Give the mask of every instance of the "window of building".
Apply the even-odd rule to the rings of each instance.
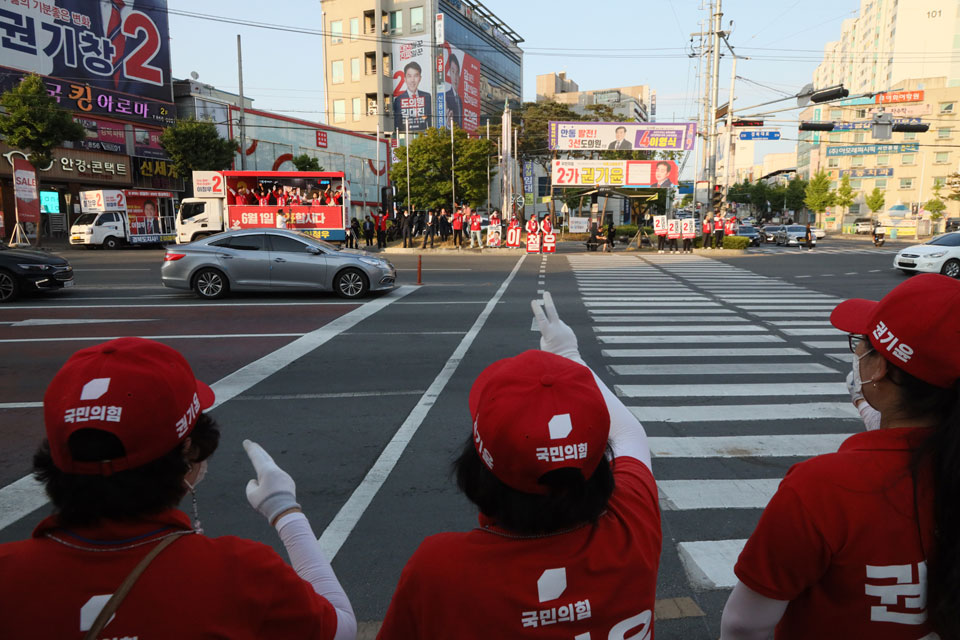
[[[864,160],[863,156],[853,156],[851,160],[851,167],[862,167],[864,164]]]
[[[383,74],[388,77],[392,75],[392,71],[391,54],[384,53],[382,57],[382,62]]]
[[[838,186],[838,181],[834,180],[830,182],[830,187],[832,190],[836,190]]]
[[[951,137],[952,127],[941,127],[937,129],[937,139],[947,139]]]
[[[905,132],[903,138],[905,140],[916,140],[917,138],[917,133],[915,132]]]
[[[949,152],[937,152],[935,155],[935,164],[945,164],[949,162]]]
[[[887,166],[889,163],[889,155],[878,155],[876,162],[877,166]]]
[[[353,120],[355,121],[360,120],[363,115],[363,100],[359,97],[354,97],[352,100],[352,104]]]
[[[861,205],[857,203],[851,204],[848,208],[848,214],[852,215],[856,215],[860,213],[861,209]]]
[[[351,18],[349,22],[350,32],[350,41],[357,40],[360,34],[359,22],[359,18]]]
[[[829,136],[829,141],[831,142],[835,142],[837,143],[842,142],[842,133],[830,133]]]
[[[371,34],[375,33],[375,11],[366,11],[363,13],[364,27],[364,34]]]
[[[339,84],[344,82],[344,65],[343,60],[336,60],[331,62],[331,80],[332,84]]]
[[[899,189],[913,189],[913,178],[901,178],[899,184]]]
[[[851,188],[856,190],[860,190],[862,187],[863,180],[861,179],[852,179],[851,178],[850,183]]]
[[[952,115],[955,111],[955,102],[946,102],[944,103],[940,103],[940,108],[939,113],[945,115]]]
[[[829,159],[828,157],[828,167],[831,168],[835,168],[839,167],[839,158],[834,157],[830,157]]]
[[[874,185],[877,188],[881,190],[885,190],[887,187],[887,180],[885,179],[876,179]]]
[[[940,176],[942,177],[934,177],[933,182],[933,187],[936,188],[940,187],[941,188],[945,186],[947,177]]]
[[[336,21],[332,21],[330,24],[330,30],[331,44],[338,44],[343,42],[343,22],[340,20]]]
[[[403,14],[402,10],[398,10],[389,12],[389,32],[392,34],[397,34],[402,33],[403,25]]]
[[[903,154],[901,157],[901,165],[915,165],[916,161],[916,158],[914,154]]]
[[[364,54],[365,72],[366,75],[372,75],[376,73],[376,52],[367,52]]]
[[[359,81],[361,73],[361,69],[360,58],[351,58],[351,81]]]
[[[856,132],[854,135],[854,142],[857,143],[863,143],[865,140],[865,132]]]
[[[842,118],[842,109],[831,109],[829,112],[829,116],[831,120],[838,120]]]
[[[424,7],[416,7],[410,9],[410,32],[420,32],[424,30]]]
[[[857,109],[855,113],[856,114],[856,118],[861,119],[863,119],[867,117],[867,113],[866,109]]]
[[[377,105],[377,98],[376,93],[368,93],[365,95],[366,103],[366,112],[368,116],[374,116],[378,114]]]
[[[346,122],[346,101],[342,99],[333,101],[334,121],[336,123]]]

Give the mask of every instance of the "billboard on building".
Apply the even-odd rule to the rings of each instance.
[[[549,126],[549,150],[569,151],[574,150],[637,150],[641,149],[690,151],[694,149],[697,129],[696,123],[648,123],[626,122],[566,122],[550,121]]]
[[[868,144],[845,146],[828,146],[826,152],[827,157],[887,154],[914,153],[919,151],[919,145],[915,143],[908,143],[906,144]]]
[[[77,142],[68,142],[63,146],[76,147],[92,151],[103,151],[123,154],[127,154],[125,129],[123,125],[115,122],[75,115],[72,119],[84,127],[84,138]]]
[[[433,120],[433,80],[434,75],[430,44],[426,35],[418,38],[395,39],[392,51],[392,63],[394,70],[393,106],[394,126],[398,131],[405,131],[405,120],[411,132],[421,132],[432,126],[437,126]]]
[[[4,2],[0,8],[0,56],[5,67],[74,82],[80,85],[172,103],[169,36],[166,0],[125,0],[121,2],[91,2],[87,0],[32,0]]]
[[[481,65],[479,61],[447,41],[442,47],[443,83],[437,97],[437,126],[447,127],[452,118],[455,125],[474,134],[479,129],[481,104],[480,91],[480,83]]]
[[[673,161],[659,160],[585,160],[559,159],[552,162],[551,178],[554,185],[566,187],[598,186],[666,188],[678,184],[679,177],[677,165]]]

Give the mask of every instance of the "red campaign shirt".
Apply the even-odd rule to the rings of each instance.
[[[514,219],[513,219],[509,222],[508,229],[515,229],[520,228],[520,224],[518,220]]]
[[[736,230],[736,221],[732,218],[727,218],[724,223],[724,230],[725,234],[729,235],[733,235]]]
[[[337,627],[336,614],[332,605],[294,572],[269,546],[231,536],[214,538],[188,533],[163,550],[144,571],[99,638],[175,638],[185,640],[217,637],[234,639],[291,638],[333,639]],[[189,517],[176,509],[133,523],[110,522],[98,528],[58,529],[53,517],[43,520],[28,540],[0,545],[0,635],[5,638],[49,638],[81,640],[86,632],[81,631],[81,619],[91,624],[103,605],[139,561],[156,545],[148,544],[124,550],[103,551],[107,546],[87,541],[119,541],[124,546],[173,531],[190,529]],[[45,536],[48,532],[71,544],[95,550],[73,549]],[[105,595],[97,608],[96,601],[82,614],[83,606],[97,595]]]
[[[535,219],[531,218],[526,224],[526,229],[528,233],[539,233],[539,225]]]
[[[552,224],[548,218],[544,218],[541,224],[541,229],[543,233],[548,234],[552,233]]]
[[[470,231],[477,231],[481,230],[482,222],[482,218],[478,214],[474,214],[470,216]]]
[[[607,638],[612,627],[626,619],[633,638],[645,637],[644,625],[651,627],[661,543],[660,520],[656,484],[648,468],[636,459],[623,456],[616,459],[614,469],[616,487],[606,511],[594,526],[586,525],[563,534],[533,538],[515,537],[495,527],[478,528],[468,532],[439,534],[426,538],[405,566],[378,637],[383,640],[455,638],[461,640],[516,637],[567,640],[589,633],[593,639]]]
[[[859,433],[845,440],[838,451],[794,465],[781,483],[735,565],[735,573],[746,586],[768,598],[791,601],[775,632],[777,640],[808,638],[870,638],[876,640],[916,640],[933,631],[916,596],[925,601],[925,551],[933,541],[932,500],[929,475],[922,474],[917,489],[920,523],[916,520],[910,467],[911,449],[929,435],[930,429],[900,428]]]
[[[489,220],[490,224],[490,225],[495,226],[500,225],[500,217],[495,214],[491,215]]]
[[[228,204],[233,205],[243,204],[243,198],[242,194],[239,194],[236,190],[232,188],[228,188],[228,194],[229,192],[228,200]]]
[[[708,234],[712,232],[712,224],[710,221],[704,220],[702,229],[704,233]]]
[[[455,230],[462,230],[463,226],[463,215],[459,213],[455,213],[453,217],[452,228]]]
[[[257,196],[257,199],[259,206],[269,206],[269,196]]]

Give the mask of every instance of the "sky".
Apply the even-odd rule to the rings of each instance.
[[[691,34],[700,31],[707,14],[702,0],[592,0],[484,0],[484,4],[523,38],[523,100],[535,100],[536,75],[563,71],[584,90],[645,84],[657,92],[657,121],[686,121],[697,113],[697,58],[690,58]],[[243,36],[244,94],[255,99],[254,107],[325,123],[323,84],[322,44],[319,37],[185,16],[176,12],[198,12],[196,0],[168,0],[173,76],[186,79],[195,70],[201,81],[235,93],[238,88],[236,35]],[[826,43],[839,38],[843,19],[856,17],[861,0],[723,0],[723,25],[738,56],[735,110],[794,94],[811,80]],[[203,0],[201,12],[210,18],[224,18],[321,30],[319,0],[278,0],[267,11],[262,3],[245,0]],[[793,151],[795,140],[756,143],[756,162],[765,154]],[[720,64],[720,104],[727,101],[730,82],[730,58],[725,55]],[[796,138],[797,110],[779,115],[783,138]],[[769,108],[792,106],[794,99]]]

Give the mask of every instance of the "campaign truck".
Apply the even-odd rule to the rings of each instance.
[[[173,242],[175,237],[170,218],[163,218],[159,212],[165,210],[160,201],[173,198],[175,193],[167,191],[129,189],[125,190],[107,190],[85,191],[80,193],[81,215],[77,217],[70,229],[69,240],[71,245],[83,245],[90,248],[99,247],[115,249],[125,245],[160,245]]]
[[[284,228],[298,231],[322,240],[344,242],[350,204],[343,172],[194,171],[193,175],[194,197],[183,199],[176,217],[176,239],[178,243],[189,243],[204,237],[229,230],[256,228]]]

